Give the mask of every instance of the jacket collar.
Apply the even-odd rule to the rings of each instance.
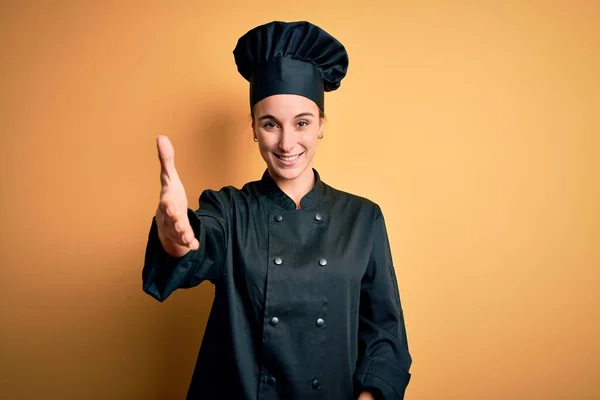
[[[281,190],[269,173],[267,168],[264,173],[260,181],[260,186],[263,192],[274,202],[286,210],[295,210],[296,208],[295,202],[285,193]],[[317,170],[313,168],[313,172],[315,177],[315,183],[313,187],[301,200],[300,204],[302,209],[310,209],[315,207],[320,203],[324,196],[326,191],[326,185],[323,183]]]

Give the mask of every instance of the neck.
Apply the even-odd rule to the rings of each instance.
[[[277,177],[273,177],[276,174],[271,174],[273,178],[275,182],[282,191],[294,201],[297,209],[302,208],[300,204],[303,197],[312,190],[315,184],[315,176],[312,167],[308,166],[302,174],[293,180],[288,180]]]

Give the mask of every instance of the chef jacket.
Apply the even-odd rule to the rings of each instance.
[[[266,170],[260,180],[247,183],[240,189],[229,187],[201,192],[198,211],[188,210],[190,222],[201,247],[180,258],[171,257],[164,251],[158,238],[156,220],[152,219],[142,274],[144,292],[162,302],[178,288],[191,288],[207,280],[215,285],[214,299],[186,399],[335,400],[355,400],[362,391],[369,390],[377,399],[402,400],[410,378],[411,356],[409,352],[403,315],[385,222],[380,207],[370,200],[335,189],[323,182],[315,169],[314,188],[302,198],[300,208],[280,189]]]

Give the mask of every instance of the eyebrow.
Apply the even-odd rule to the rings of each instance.
[[[314,114],[313,114],[309,112],[304,112],[295,116],[294,119],[310,116],[310,117],[314,117]],[[257,119],[260,121],[262,120],[271,119],[277,121],[277,117],[276,119],[273,115],[268,114],[266,115],[261,116]]]

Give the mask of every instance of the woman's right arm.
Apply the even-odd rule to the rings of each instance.
[[[161,192],[159,205],[153,218],[146,248],[145,261],[142,273],[144,291],[159,301],[164,301],[175,289],[193,287],[205,280],[215,281],[221,270],[226,249],[226,208],[223,197],[218,192],[210,191],[203,192],[200,198],[201,208],[195,212],[188,208],[185,190],[175,168],[173,147],[167,137],[160,135],[157,139],[158,152],[161,168]]]

